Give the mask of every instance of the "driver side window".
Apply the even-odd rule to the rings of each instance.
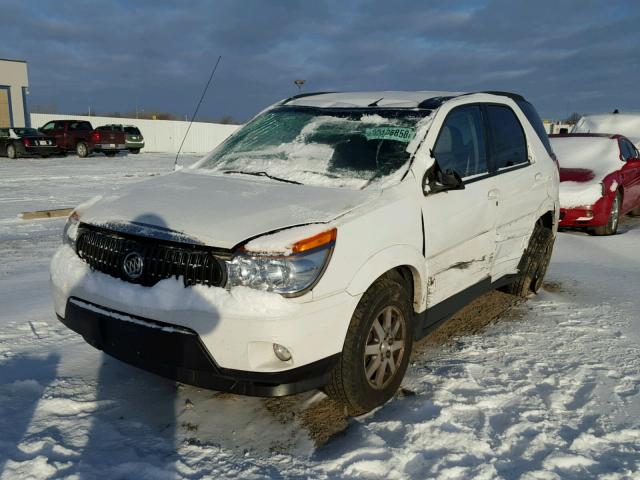
[[[463,178],[488,172],[484,125],[479,105],[459,107],[450,112],[444,122],[433,150],[433,154],[440,168],[444,172],[450,169],[455,171]]]

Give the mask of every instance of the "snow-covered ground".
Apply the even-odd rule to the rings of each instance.
[[[560,233],[548,278],[550,288],[511,310],[481,334],[461,336],[450,346],[422,345],[403,385],[407,393],[368,415],[350,421],[345,431],[317,449],[301,413],[322,402],[322,394],[306,394],[278,401],[233,396],[183,386],[123,364],[88,346],[80,337],[59,324],[54,315],[48,285],[48,263],[59,244],[64,219],[24,221],[16,216],[23,211],[69,207],[120,185],[172,170],[172,156],[143,154],[137,156],[18,160],[0,159],[0,478],[235,478],[292,477],[578,479],[599,477],[606,479],[640,478],[640,254],[640,220],[626,220],[615,237],[594,237],[573,233]]]

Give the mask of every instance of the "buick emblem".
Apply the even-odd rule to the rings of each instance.
[[[144,266],[144,260],[141,254],[135,251],[127,254],[123,261],[123,270],[129,279],[133,280],[137,279],[142,275]]]

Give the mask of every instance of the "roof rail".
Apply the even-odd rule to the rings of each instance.
[[[418,104],[418,108],[433,110],[440,107],[443,103],[457,97],[455,96],[441,96],[429,98],[424,100]]]
[[[474,93],[482,93],[496,95],[501,96],[505,96],[514,100],[515,101],[526,101],[526,100],[522,95],[510,92],[500,91],[483,91]]]
[[[291,101],[294,100],[301,98],[325,94],[337,93],[339,92],[331,91],[318,91],[320,92],[315,92],[303,93],[290,97],[282,101],[281,104],[282,105],[286,104]]]

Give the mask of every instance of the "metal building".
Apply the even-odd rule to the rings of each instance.
[[[27,101],[28,89],[28,82],[27,63],[24,61],[16,60],[0,59],[0,128],[15,127],[30,127],[30,118]]]

